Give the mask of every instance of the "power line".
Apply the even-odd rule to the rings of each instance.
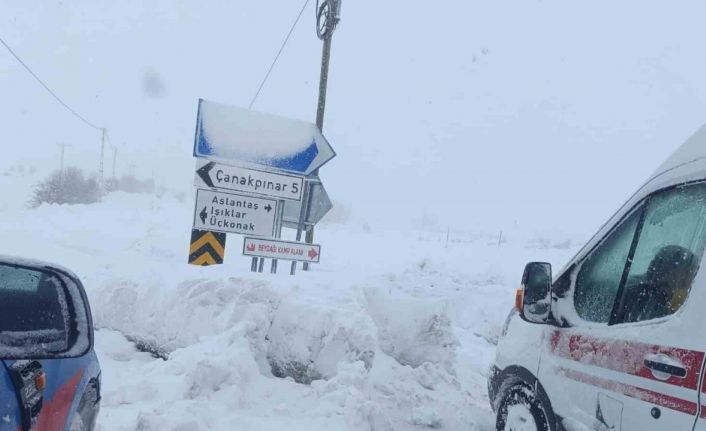
[[[292,34],[305,10],[310,0],[305,0],[303,5],[299,13],[290,29],[281,46],[277,54],[269,68],[256,93],[250,102],[249,109],[252,109],[253,106],[261,92],[269,77],[276,64],[282,53]]]
[[[68,105],[37,76],[29,67],[10,47],[0,36],[0,42],[14,57],[35,79],[43,88],[53,96],[55,100],[68,110],[70,112],[84,123],[90,127],[97,130],[101,130],[101,128],[96,126],[87,120]]]

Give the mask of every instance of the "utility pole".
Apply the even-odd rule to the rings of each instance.
[[[323,131],[323,127],[325,110],[329,69],[332,41],[332,37],[330,36],[324,40],[322,54],[322,60],[320,76],[319,95],[317,109],[316,125],[320,131]]]
[[[316,125],[322,133],[323,129],[327,92],[328,78],[333,34],[340,20],[340,13],[342,0],[325,0],[319,5],[317,0],[317,35],[323,42],[318,102],[317,107]],[[314,227],[312,225],[306,232],[305,243],[312,244],[314,240]],[[307,208],[304,215],[306,223],[313,193],[310,192],[308,197]],[[309,262],[303,262],[303,270],[309,271]],[[318,179],[318,169],[311,174],[316,179]],[[311,183],[308,187],[312,187]]]
[[[65,148],[71,144],[63,143],[57,143],[57,144],[60,148],[60,172],[63,177],[64,168],[65,154]]]
[[[113,154],[112,173],[112,178],[115,179],[116,177],[116,162],[118,149],[117,147],[113,147]]]
[[[104,182],[104,159],[105,153],[106,133],[106,129],[101,127],[101,149],[99,167],[99,181],[102,186]]]
[[[68,146],[70,146],[70,144],[64,143],[57,143],[57,145],[61,148],[60,153],[60,162],[59,181],[59,185],[60,189],[59,193],[63,193],[63,185],[64,171],[65,149]]]

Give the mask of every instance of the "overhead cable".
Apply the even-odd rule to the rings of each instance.
[[[88,126],[94,129],[98,130],[102,129],[87,120],[75,110],[73,109],[66,103],[50,88],[35,74],[32,70],[10,47],[0,36],[0,42],[28,72],[54,99],[76,117]]]
[[[276,64],[282,53],[292,34],[305,10],[310,0],[305,0],[303,5],[299,13],[291,27],[280,48],[278,52],[264,77],[256,93],[250,102],[249,109],[253,109],[252,108],[261,92],[269,77]]]

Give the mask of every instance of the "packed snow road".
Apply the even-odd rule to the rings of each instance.
[[[578,243],[565,236],[506,230],[499,244],[497,232],[452,232],[447,248],[446,233],[382,231],[363,223],[330,224],[317,231],[317,240],[324,244],[322,264],[296,276],[249,273],[249,260],[239,256],[240,245],[234,237],[228,239],[225,265],[213,269],[186,265],[191,209],[187,199],[115,193],[100,204],[85,206],[43,206],[35,210],[4,208],[0,234],[4,239],[0,253],[27,256],[58,262],[74,269],[84,281],[92,304],[96,328],[96,348],[102,362],[104,391],[99,426],[101,431],[164,430],[300,430],[492,430],[494,420],[486,395],[486,371],[494,353],[494,345],[512,301],[525,261],[548,258],[558,266],[569,258]]]

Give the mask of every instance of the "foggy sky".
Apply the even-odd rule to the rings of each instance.
[[[334,37],[325,133],[339,154],[321,172],[331,197],[352,207],[355,217],[376,224],[418,225],[423,211],[441,227],[552,229],[589,234],[607,218],[670,152],[706,121],[706,57],[703,53],[705,2],[697,1],[668,2],[656,1],[516,1],[494,2],[455,0],[445,2],[344,0],[341,25]],[[189,189],[193,176],[192,146],[198,97],[246,107],[301,5],[300,1],[47,1],[5,1],[0,8],[0,34],[55,91],[91,121],[109,129],[112,143],[119,146],[118,170],[125,174],[132,163],[138,175],[152,175],[173,189]],[[100,136],[70,115],[46,94],[6,51],[0,50],[0,83],[3,136],[1,167],[28,162],[46,169],[58,165],[58,142],[70,142],[66,162],[97,169]],[[314,9],[312,1],[254,109],[314,121],[321,45],[314,32]]]

